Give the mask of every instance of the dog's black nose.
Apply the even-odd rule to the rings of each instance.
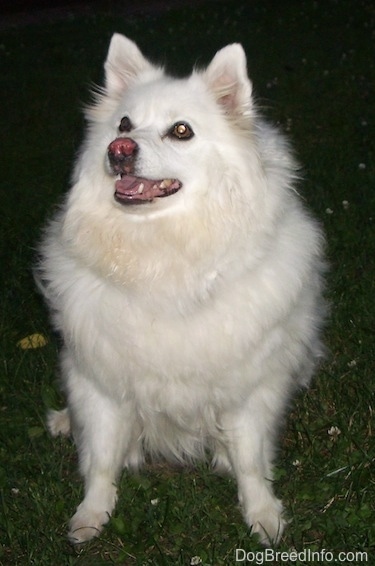
[[[138,145],[132,138],[117,138],[108,145],[108,157],[111,168],[114,174],[131,174],[134,169],[135,158],[138,152]]]

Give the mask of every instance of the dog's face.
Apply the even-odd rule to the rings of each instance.
[[[116,207],[127,213],[146,215],[188,206],[196,198],[203,199],[214,186],[220,186],[220,181],[227,173],[240,129],[248,131],[251,118],[251,87],[246,71],[246,61],[242,48],[238,45],[229,46],[218,52],[208,68],[201,72],[194,72],[188,79],[174,79],[165,75],[163,71],[146,60],[133,42],[123,36],[115,34],[112,39],[106,63],[106,88],[98,103],[87,112],[92,125],[91,141],[88,145],[103,153],[105,168],[105,184],[108,188],[108,196]]]
[[[113,130],[116,136],[110,143],[107,150],[107,170],[116,179],[114,183],[114,199],[128,211],[129,207],[145,205],[144,210],[152,208],[165,208],[176,202],[176,198],[169,198],[195,183],[202,183],[203,164],[202,151],[206,154],[212,146],[212,141],[205,132],[207,117],[210,111],[210,100],[204,100],[205,91],[188,95],[187,81],[178,81],[162,77],[146,84],[135,84],[125,91],[114,116]],[[212,130],[208,129],[208,134],[212,134]]]

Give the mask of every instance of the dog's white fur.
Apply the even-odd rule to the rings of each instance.
[[[324,310],[321,294],[323,263],[321,258],[322,238],[320,229],[304,210],[294,188],[296,167],[284,138],[256,115],[242,46],[230,45],[218,52],[207,68],[184,79],[173,79],[146,60],[132,40],[114,34],[106,63],[106,87],[88,112],[89,130],[75,170],[73,186],[59,215],[49,224],[41,249],[39,279],[54,314],[54,323],[65,339],[60,363],[69,409],[48,415],[51,434],[69,434],[71,424],[85,483],[85,497],[71,521],[69,537],[74,542],[84,542],[99,533],[113,511],[116,500],[116,483],[123,467],[139,467],[149,454],[183,462],[211,454],[215,466],[235,474],[245,520],[265,543],[279,540],[284,526],[281,502],[273,495],[271,462],[274,454],[274,438],[294,389],[307,384],[322,349],[319,334]],[[179,193],[139,206],[124,206],[114,201],[114,180],[106,161],[107,145],[119,135],[129,136],[138,143],[137,175],[154,179],[177,178],[184,184]],[[186,120],[196,133],[191,140],[173,140],[165,134],[173,123]],[[117,133],[122,116],[129,116],[135,128],[128,134]]]

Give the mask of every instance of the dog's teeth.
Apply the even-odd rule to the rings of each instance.
[[[164,179],[160,184],[160,188],[162,189],[166,189],[170,187],[173,181],[170,179]]]
[[[120,173],[116,176],[116,180],[121,180],[121,174]]]
[[[144,190],[144,183],[140,183],[140,184],[137,190],[137,194],[142,194]]]

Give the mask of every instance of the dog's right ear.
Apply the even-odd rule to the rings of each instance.
[[[145,58],[135,43],[123,35],[116,33],[112,36],[106,61],[104,66],[105,70],[105,82],[106,90],[109,95],[115,95],[125,90],[133,79],[142,72],[153,69],[153,65]]]

